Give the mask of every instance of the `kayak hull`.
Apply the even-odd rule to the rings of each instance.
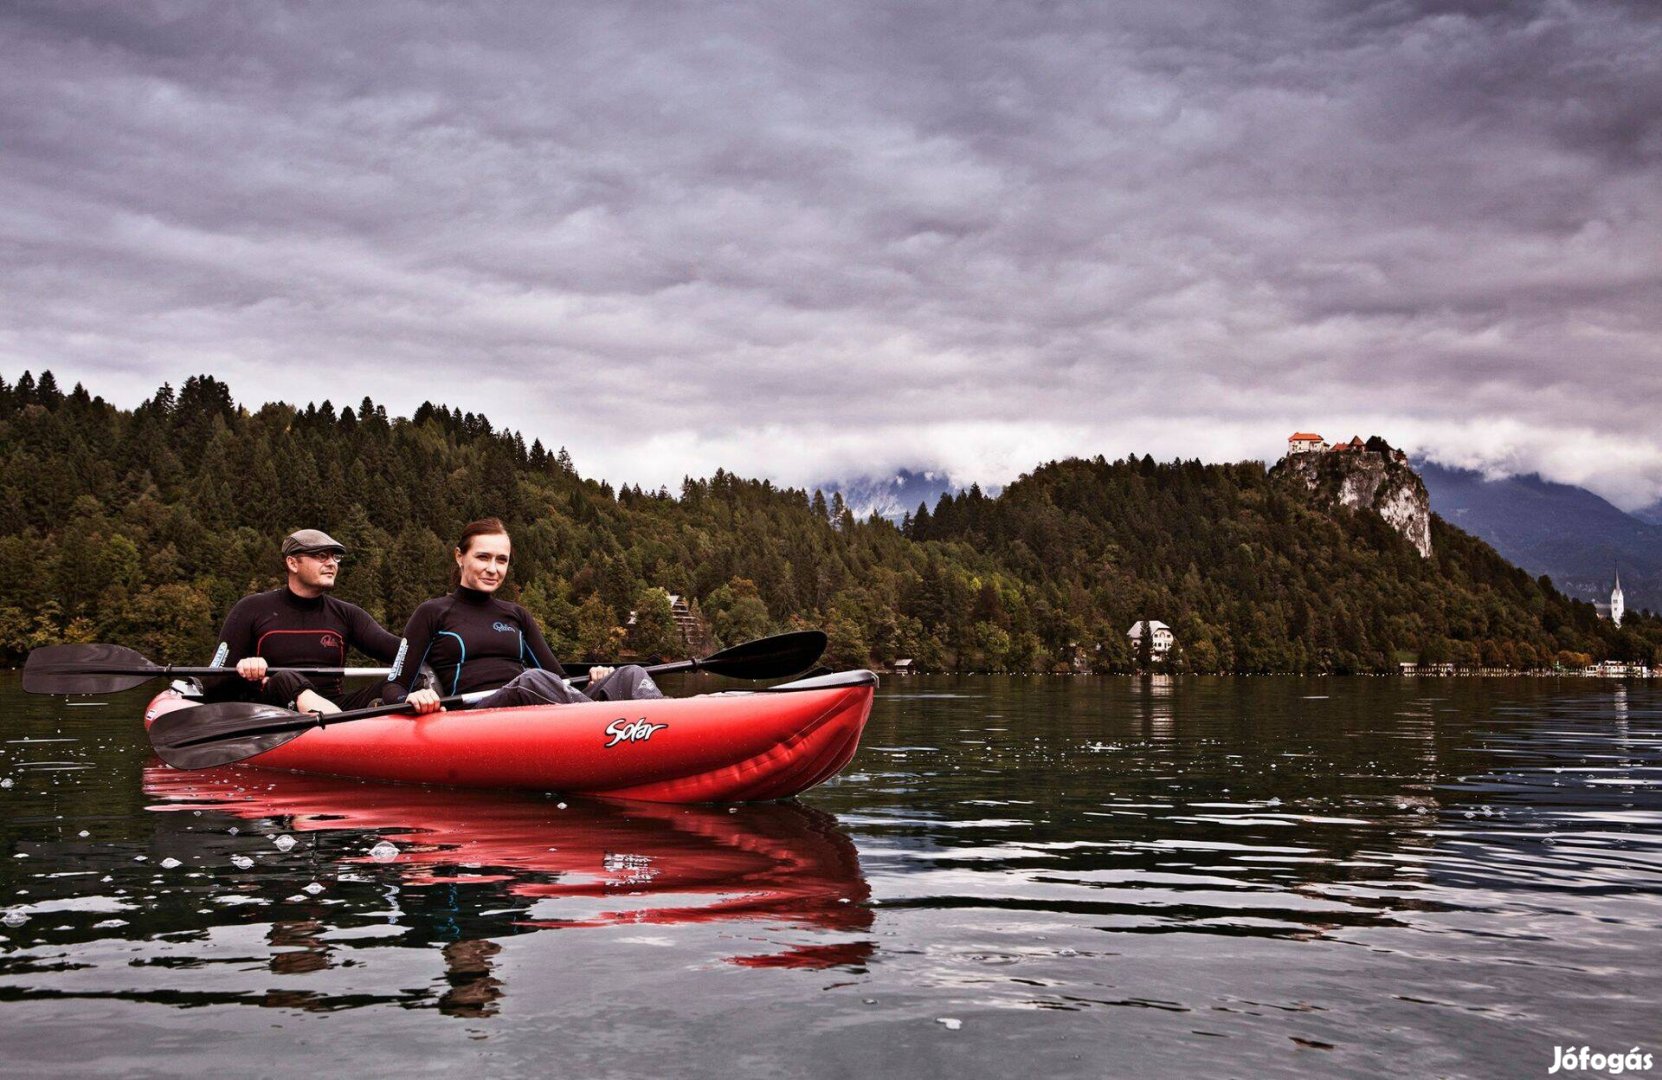
[[[248,760],[247,765],[306,773],[410,783],[547,791],[663,802],[744,802],[788,798],[831,778],[851,760],[870,712],[877,677],[859,670],[800,681],[763,690],[721,693],[684,698],[442,712],[419,717],[403,714],[365,718],[316,729]],[[198,703],[170,689],[152,700],[145,721]]]

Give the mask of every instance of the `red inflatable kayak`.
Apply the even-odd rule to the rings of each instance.
[[[782,799],[802,792],[837,774],[852,758],[872,705],[877,678],[863,669],[801,680],[761,690],[715,693],[686,698],[443,712],[417,717],[404,714],[364,718],[312,730],[248,760],[252,766],[367,779],[471,787],[533,790],[667,802],[732,802]],[[161,715],[198,704],[172,688],[153,699],[144,717],[147,725]]]

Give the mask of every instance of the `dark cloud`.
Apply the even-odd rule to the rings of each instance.
[[[1636,505],[1662,490],[1662,449],[1650,418],[1662,393],[1662,191],[1654,181],[1662,144],[1662,16],[1643,2],[1151,3],[661,4],[10,4],[0,16],[0,367],[53,369],[127,400],[202,369],[222,373],[245,399],[450,401],[571,449],[584,469],[655,484],[721,465],[795,481],[909,465],[997,483],[1051,455],[1104,452],[1231,458],[1272,455],[1293,427],[1380,434],[1452,463],[1539,471]]]

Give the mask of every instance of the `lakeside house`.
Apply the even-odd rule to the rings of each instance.
[[[683,640],[691,647],[696,647],[704,643],[705,635],[704,628],[696,615],[692,612],[687,600],[678,594],[670,593],[670,598],[672,617]]]
[[[1151,629],[1150,658],[1156,661],[1165,659],[1174,644],[1174,636],[1169,626],[1157,620],[1149,620],[1148,624]],[[1127,632],[1134,653],[1138,648],[1145,631],[1143,621],[1138,620]]]
[[[710,644],[707,630],[699,615],[693,611],[687,599],[678,594],[670,593],[665,590],[670,603],[672,619],[678,634],[686,646],[695,650],[705,648]],[[637,624],[637,611],[630,610],[625,621],[625,626],[632,628]]]

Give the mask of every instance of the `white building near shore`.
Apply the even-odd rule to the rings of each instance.
[[[1174,644],[1174,636],[1168,625],[1157,620],[1150,620],[1148,624],[1152,631],[1150,646],[1150,657],[1154,660],[1161,660],[1165,658]],[[1127,631],[1134,652],[1138,647],[1144,633],[1144,622],[1138,621]]]

